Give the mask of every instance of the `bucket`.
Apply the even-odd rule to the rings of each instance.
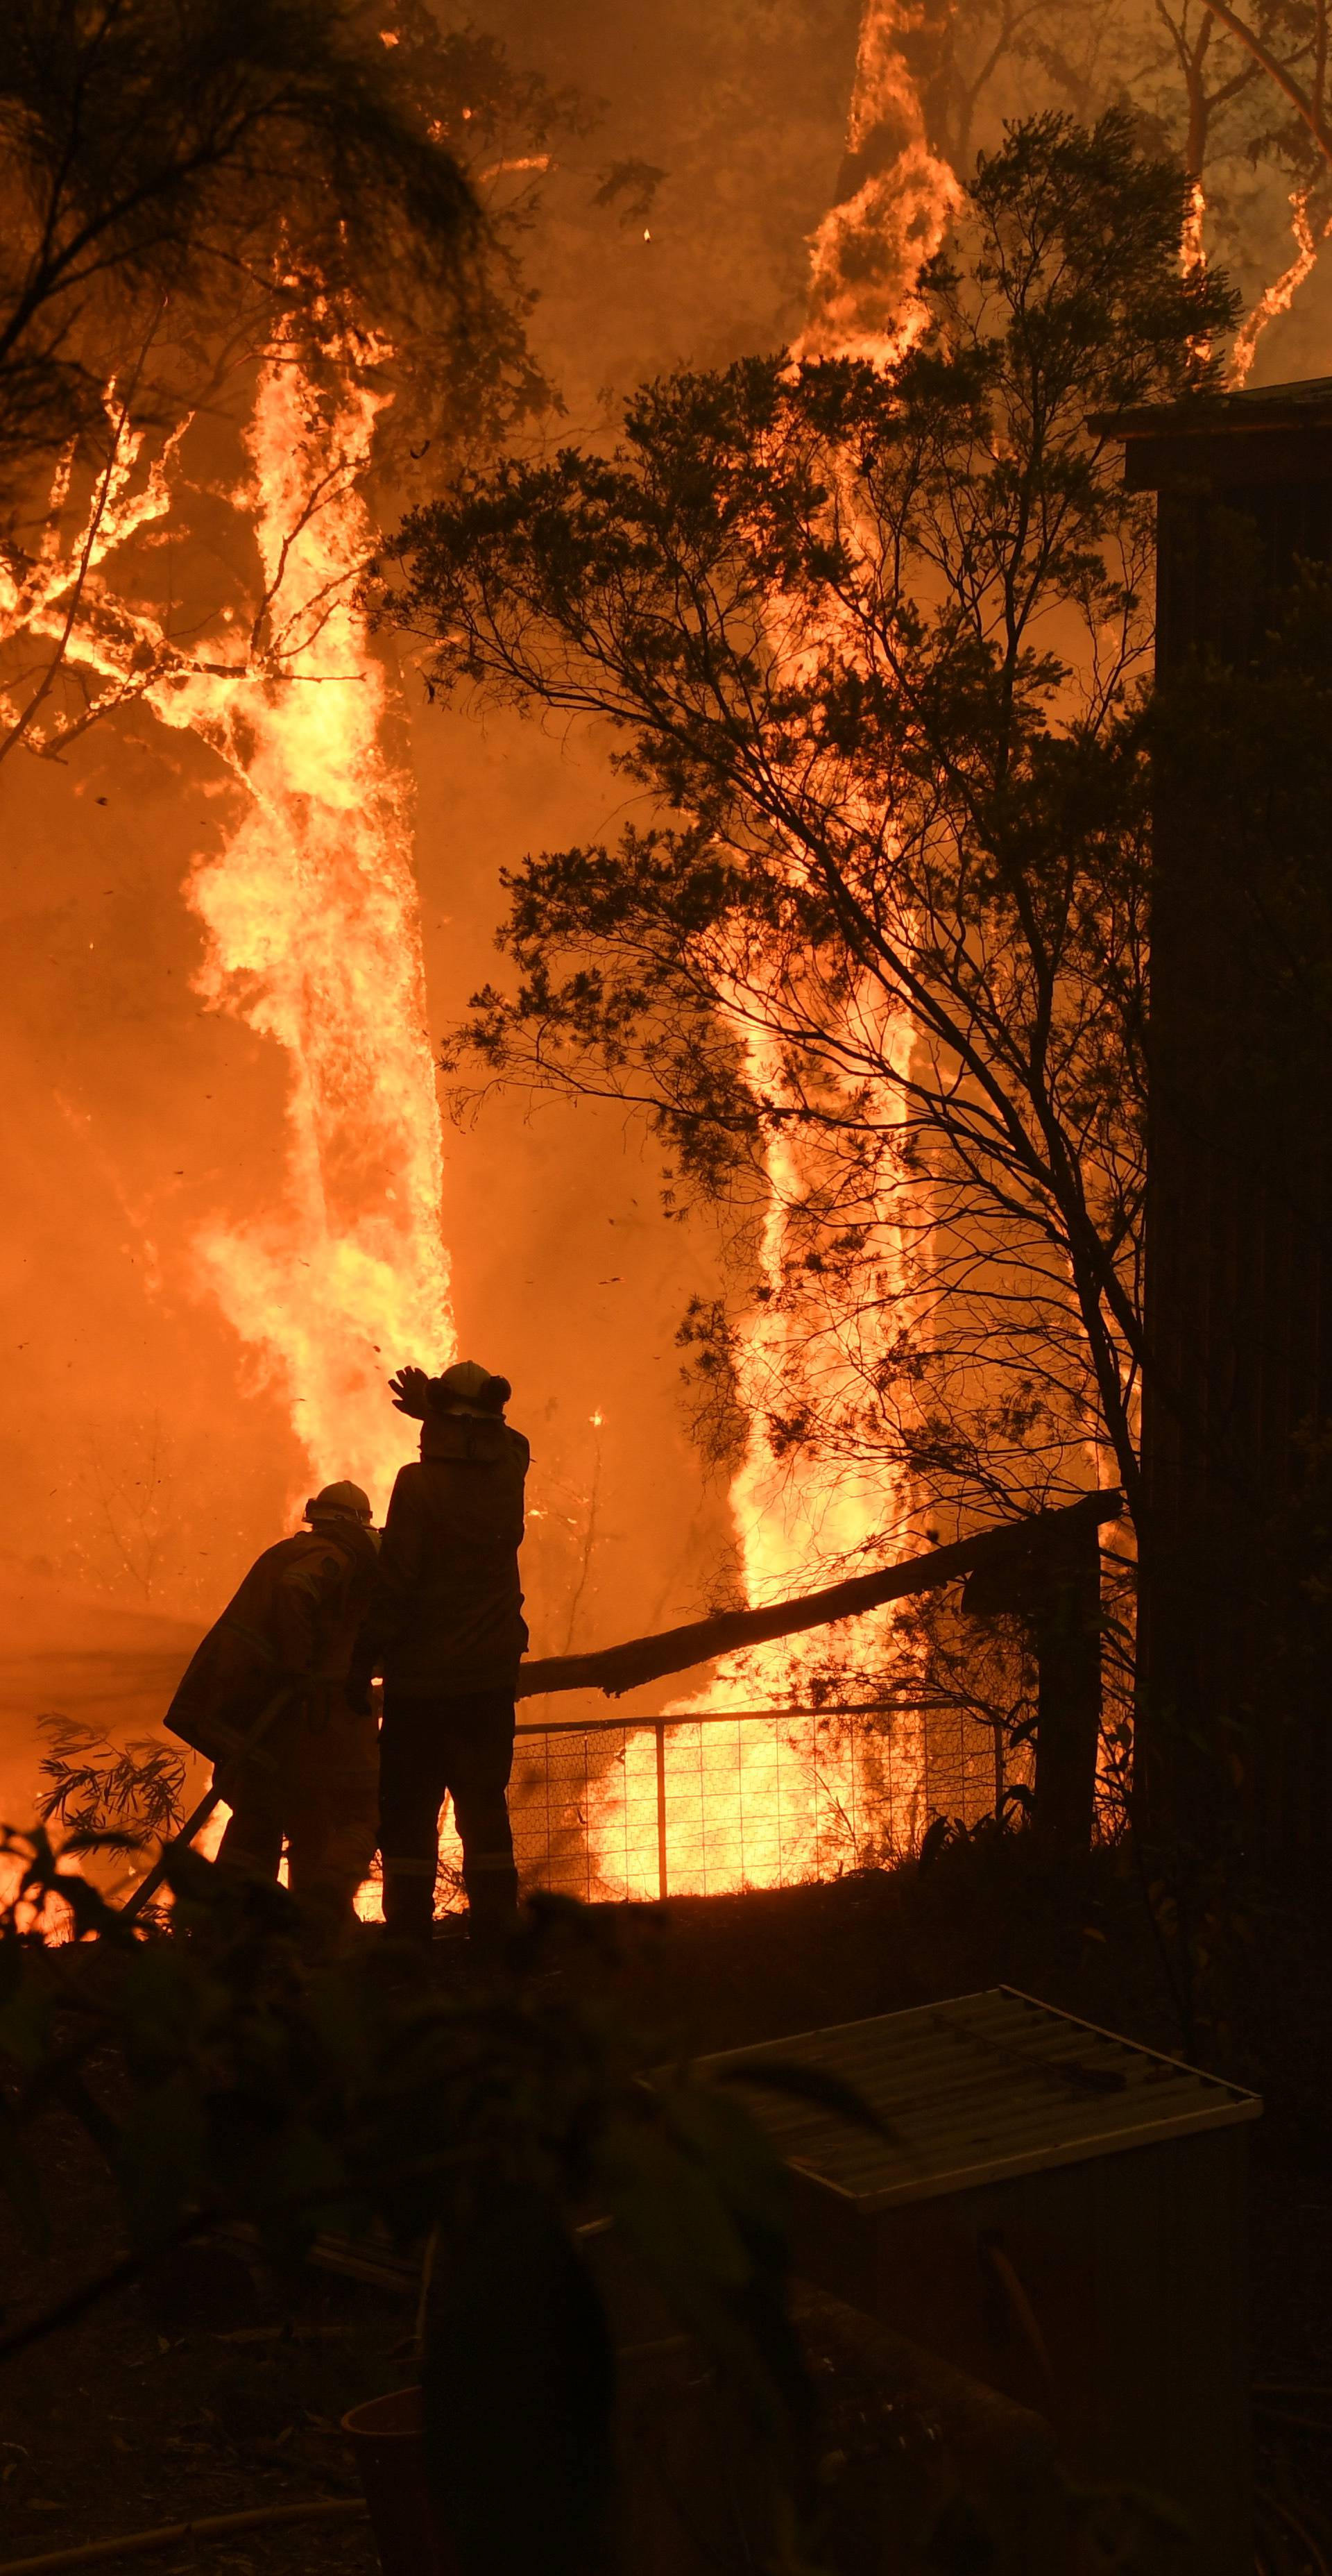
[[[342,2420],[341,2430],[351,2443],[384,2576],[459,2576],[457,2559],[437,2528],[427,2477],[421,2388],[412,2387],[366,2402],[352,2409]]]

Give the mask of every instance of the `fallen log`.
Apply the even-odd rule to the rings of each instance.
[[[1116,1488],[1090,1492],[1073,1504],[984,1531],[892,1566],[762,1607],[721,1612],[705,1619],[584,1655],[535,1659],[520,1667],[516,1696],[524,1699],[579,1689],[594,1689],[617,1697],[648,1683],[742,1649],[857,1616],[887,1602],[937,1588],[976,1569],[1026,1557],[1088,1525],[1095,1527],[1121,1516],[1124,1498]]]

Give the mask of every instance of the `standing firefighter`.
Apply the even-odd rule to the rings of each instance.
[[[373,1592],[377,1551],[369,1500],[359,1486],[345,1480],[325,1487],[305,1506],[309,1527],[265,1550],[194,1655],[167,1714],[167,1728],[215,1762],[231,1812],[217,1859],[263,1880],[276,1881],[285,1841],[291,1894],[323,1916],[350,1923],[354,1893],[369,1870],[376,1843],[376,1732],[368,1702],[354,1709],[346,1693],[349,1662]],[[267,1720],[249,1752],[245,1741],[262,1717]]]
[[[380,1816],[385,1922],[396,1933],[428,1939],[434,1911],[439,1817],[446,1795],[452,1794],[473,1936],[488,1944],[500,1938],[516,1917],[517,1884],[506,1794],[513,1759],[516,1674],[527,1643],[517,1557],[524,1533],[524,1486],[530,1455],[527,1441],[502,1418],[510,1384],[472,1362],[461,1362],[431,1381],[418,1369],[404,1369],[392,1383],[398,1409],[422,1420],[420,1462],[400,1470],[389,1503],[372,1612],[355,1659],[354,1696],[379,1671],[385,1684],[380,1763]]]

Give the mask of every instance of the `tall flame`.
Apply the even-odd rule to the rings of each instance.
[[[954,172],[930,147],[909,56],[920,0],[865,0],[837,197],[812,236],[808,318],[796,355],[854,357],[882,367],[895,361],[920,333],[925,311],[914,288],[919,269],[938,249],[960,190]]]
[[[1292,235],[1296,253],[1284,271],[1265,290],[1247,316],[1238,335],[1232,355],[1230,375],[1232,389],[1242,389],[1251,371],[1260,337],[1270,322],[1289,310],[1298,291],[1313,270],[1318,254],[1319,241],[1332,233],[1332,217],[1324,226],[1321,236],[1316,237],[1309,213],[1310,187],[1298,185],[1290,197]]]
[[[405,1444],[384,1392],[385,1374],[405,1357],[451,1358],[447,1262],[441,1238],[441,1133],[428,1034],[419,914],[410,863],[407,778],[383,748],[387,688],[354,600],[371,533],[360,486],[384,395],[371,386],[372,343],[332,345],[318,383],[291,350],[278,349],[260,372],[246,441],[249,471],[230,499],[254,530],[263,582],[262,606],[247,636],[232,624],[206,656],[179,648],[156,615],[109,584],[107,560],[167,518],[185,422],[137,482],[143,443],[107,392],[109,452],[82,525],[65,547],[57,534],[71,479],[65,463],[54,481],[45,543],[22,577],[0,568],[0,614],[95,674],[110,703],[144,701],[165,725],[203,740],[246,794],[246,809],[220,856],[197,860],[186,891],[208,934],[198,990],[281,1047],[286,1061],[287,1165],[283,1203],[249,1226],[217,1216],[195,1240],[198,1269],[266,1377],[280,1386],[313,1475],[356,1478],[381,1509]]]
[[[812,238],[809,319],[794,355],[855,357],[885,371],[900,361],[925,328],[926,310],[915,283],[921,267],[938,249],[960,193],[954,173],[931,149],[905,47],[916,12],[901,0],[869,0],[861,30],[839,196]],[[815,1459],[789,1464],[775,1455],[762,1401],[752,1404],[747,1455],[731,1492],[751,1599],[816,1578],[818,1560],[851,1560],[905,1507],[906,1495],[885,1490],[885,1483]],[[762,1250],[764,1297],[748,1324],[741,1361],[742,1391],[755,1394],[783,1361],[779,1343],[800,1327],[784,1315],[785,1208],[801,1195],[802,1177],[795,1148],[775,1142],[769,1151],[770,1203]],[[802,1639],[764,1649],[745,1677],[791,1698],[828,1659],[828,1644]],[[887,1025],[869,996],[848,1006],[848,1036],[872,1037],[872,1051],[886,1066],[904,1062],[912,1041],[906,1020]],[[891,1616],[860,1624],[842,1654],[858,1663],[882,1651],[891,1627]],[[865,1267],[885,1266],[901,1289],[901,1252],[893,1228],[878,1227]],[[834,1403],[857,1360],[836,1352],[835,1336],[822,1367]],[[887,1133],[900,1118],[900,1103],[886,1082],[875,1105]],[[780,1088],[779,1067],[756,1064],[760,1090]],[[728,1696],[735,1682],[719,1675]],[[891,1313],[891,1298],[874,1302]]]
[[[1206,265],[1205,233],[1207,206],[1205,192],[1201,178],[1195,176],[1189,183],[1181,232],[1180,265],[1186,277]]]
[[[195,862],[187,893],[208,934],[199,992],[278,1044],[286,1060],[287,1171],[283,1203],[248,1227],[215,1218],[194,1244],[200,1272],[266,1376],[280,1384],[314,1479],[355,1478],[381,1510],[405,1442],[383,1391],[388,1368],[408,1357],[451,1358],[447,1263],[441,1236],[441,1134],[425,1008],[422,944],[408,840],[408,781],[383,748],[386,687],[353,595],[371,532],[360,488],[383,395],[369,385],[370,345],[331,347],[319,384],[290,351],[277,351],[260,373],[247,438],[249,475],[230,498],[253,527],[263,579],[262,606],[248,638],[231,628],[207,657],[174,644],[159,618],[108,583],[107,559],[167,519],[186,420],[136,482],[144,442],[107,388],[108,457],[71,543],[59,539],[72,481],[72,455],[56,470],[43,544],[24,570],[0,563],[0,617],[95,676],[108,704],[144,702],[167,727],[197,734],[246,793],[246,810],[220,855]],[[39,747],[49,724],[41,697],[1,711]],[[357,1907],[376,1913],[378,1892],[367,1886]]]
[[[407,830],[407,781],[382,748],[386,681],[368,646],[352,589],[370,534],[360,489],[380,400],[348,364],[330,401],[297,366],[277,360],[263,368],[248,436],[251,509],[282,672],[248,699],[231,741],[252,802],[221,856],[197,863],[188,894],[210,937],[198,989],[283,1047],[288,1067],[286,1202],[249,1227],[218,1220],[198,1237],[199,1262],[232,1324],[283,1384],[297,1433],[319,1478],[352,1475],[382,1507],[404,1443],[383,1391],[386,1368],[408,1356],[452,1357],[446,1260],[440,1233],[441,1137],[428,1032],[420,933]]]
[[[710,1723],[671,1729],[666,1740],[666,1824],[677,1845],[668,1883],[680,1892],[766,1885],[813,1874],[830,1845],[829,1816],[843,1821],[839,1862],[849,1866],[859,1855],[852,1742],[833,1719],[813,1749],[778,1721],[772,1730],[712,1723],[723,1710],[764,1702],[778,1710],[810,1700],[839,1665],[849,1682],[856,1667],[880,1662],[892,1628],[890,1612],[858,1622],[840,1647],[824,1634],[773,1643],[723,1660],[699,1707]],[[905,49],[915,12],[906,0],[866,0],[838,196],[812,237],[808,322],[793,354],[797,360],[842,354],[888,369],[905,355],[924,329],[926,313],[915,283],[922,264],[938,249],[960,192],[952,170],[931,149]],[[770,1402],[802,1327],[783,1297],[788,1259],[787,1208],[803,1194],[797,1150],[775,1139],[767,1154],[769,1197],[759,1250],[762,1294],[740,1328],[736,1351],[737,1394],[747,1422],[746,1449],[729,1494],[745,1594],[753,1603],[817,1585],[828,1565],[855,1561],[907,1504],[885,1476],[852,1475],[842,1462],[778,1455],[770,1429]],[[629,1735],[621,1773],[600,1787],[593,1840],[603,1856],[625,1837],[630,1816],[645,1809],[657,1752],[650,1736]],[[916,1829],[922,1762],[918,1720],[903,1712],[894,1730],[895,1799],[876,1821],[880,1835],[910,1841]],[[820,1365],[825,1394],[836,1404],[865,1358],[839,1351],[833,1332]],[[781,1071],[760,1036],[745,1036],[757,1092],[780,1097]],[[900,1291],[903,1263],[893,1227],[881,1225],[866,1264],[887,1267]],[[904,1019],[875,1033],[875,1052],[886,1065],[904,1063],[911,1035]],[[630,1864],[628,1893],[651,1893],[656,1852],[640,1848]],[[886,1082],[875,1106],[887,1133],[900,1116],[900,1103]],[[873,1006],[864,999],[851,1007],[867,1018]],[[892,1296],[873,1301],[891,1314]]]

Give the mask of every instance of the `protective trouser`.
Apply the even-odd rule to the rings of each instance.
[[[517,1881],[506,1795],[513,1760],[515,1708],[512,1692],[498,1690],[447,1698],[402,1696],[386,1684],[380,1747],[380,1812],[384,1918],[391,1931],[428,1938],[434,1911],[439,1816],[446,1796],[451,1794],[463,1855],[463,1875],[472,1930],[484,1938],[499,1936],[516,1919]]]
[[[334,1920],[350,1922],[355,1891],[369,1874],[376,1842],[376,1734],[373,1718],[350,1711],[338,1692],[316,1689],[283,1714],[259,1748],[267,1758],[230,1767],[226,1793],[233,1810],[219,1847],[218,1860],[271,1883],[276,1880],[285,1842],[290,1893],[304,1906]]]

